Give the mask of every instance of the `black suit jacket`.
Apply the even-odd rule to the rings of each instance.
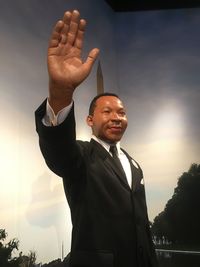
[[[73,107],[65,122],[55,127],[45,127],[41,121],[45,113],[45,109],[46,101],[36,110],[36,128],[39,135],[39,141],[41,150],[47,164],[52,171],[63,178],[63,182],[66,196],[71,212],[72,226],[72,240],[70,258],[70,266],[75,267],[152,267],[157,266],[155,253],[152,242],[150,233],[145,196],[144,186],[141,182],[143,175],[140,167],[136,168],[132,163],[132,158],[125,152],[131,164],[133,185],[131,189],[123,178],[121,173],[114,164],[111,156],[100,144],[93,140],[89,142],[76,141],[74,111]]]

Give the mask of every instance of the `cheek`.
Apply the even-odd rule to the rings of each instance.
[[[128,122],[126,118],[125,121],[124,119],[122,123],[123,123],[124,130],[125,129],[126,129],[128,125]]]
[[[104,131],[105,127],[103,123],[99,121],[100,122],[97,121],[94,125],[93,123],[93,128],[96,132],[100,132]]]
[[[100,119],[96,121],[96,128],[97,126],[100,130],[100,127],[102,129],[106,128],[109,121],[108,119],[104,118],[101,117]]]

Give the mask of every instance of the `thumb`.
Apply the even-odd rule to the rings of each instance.
[[[87,58],[85,64],[84,62],[85,67],[89,70],[87,71],[90,71],[99,53],[99,49],[97,48],[95,48],[91,50]]]

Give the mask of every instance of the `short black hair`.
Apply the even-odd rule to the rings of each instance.
[[[89,115],[93,115],[96,105],[96,101],[100,98],[104,96],[113,96],[118,98],[119,100],[119,96],[117,94],[108,92],[104,92],[106,93],[102,93],[95,96],[92,100],[89,107]]]

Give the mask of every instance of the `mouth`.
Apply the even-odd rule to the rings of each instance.
[[[110,131],[114,133],[121,133],[122,131],[122,127],[118,126],[113,126],[109,127]]]

